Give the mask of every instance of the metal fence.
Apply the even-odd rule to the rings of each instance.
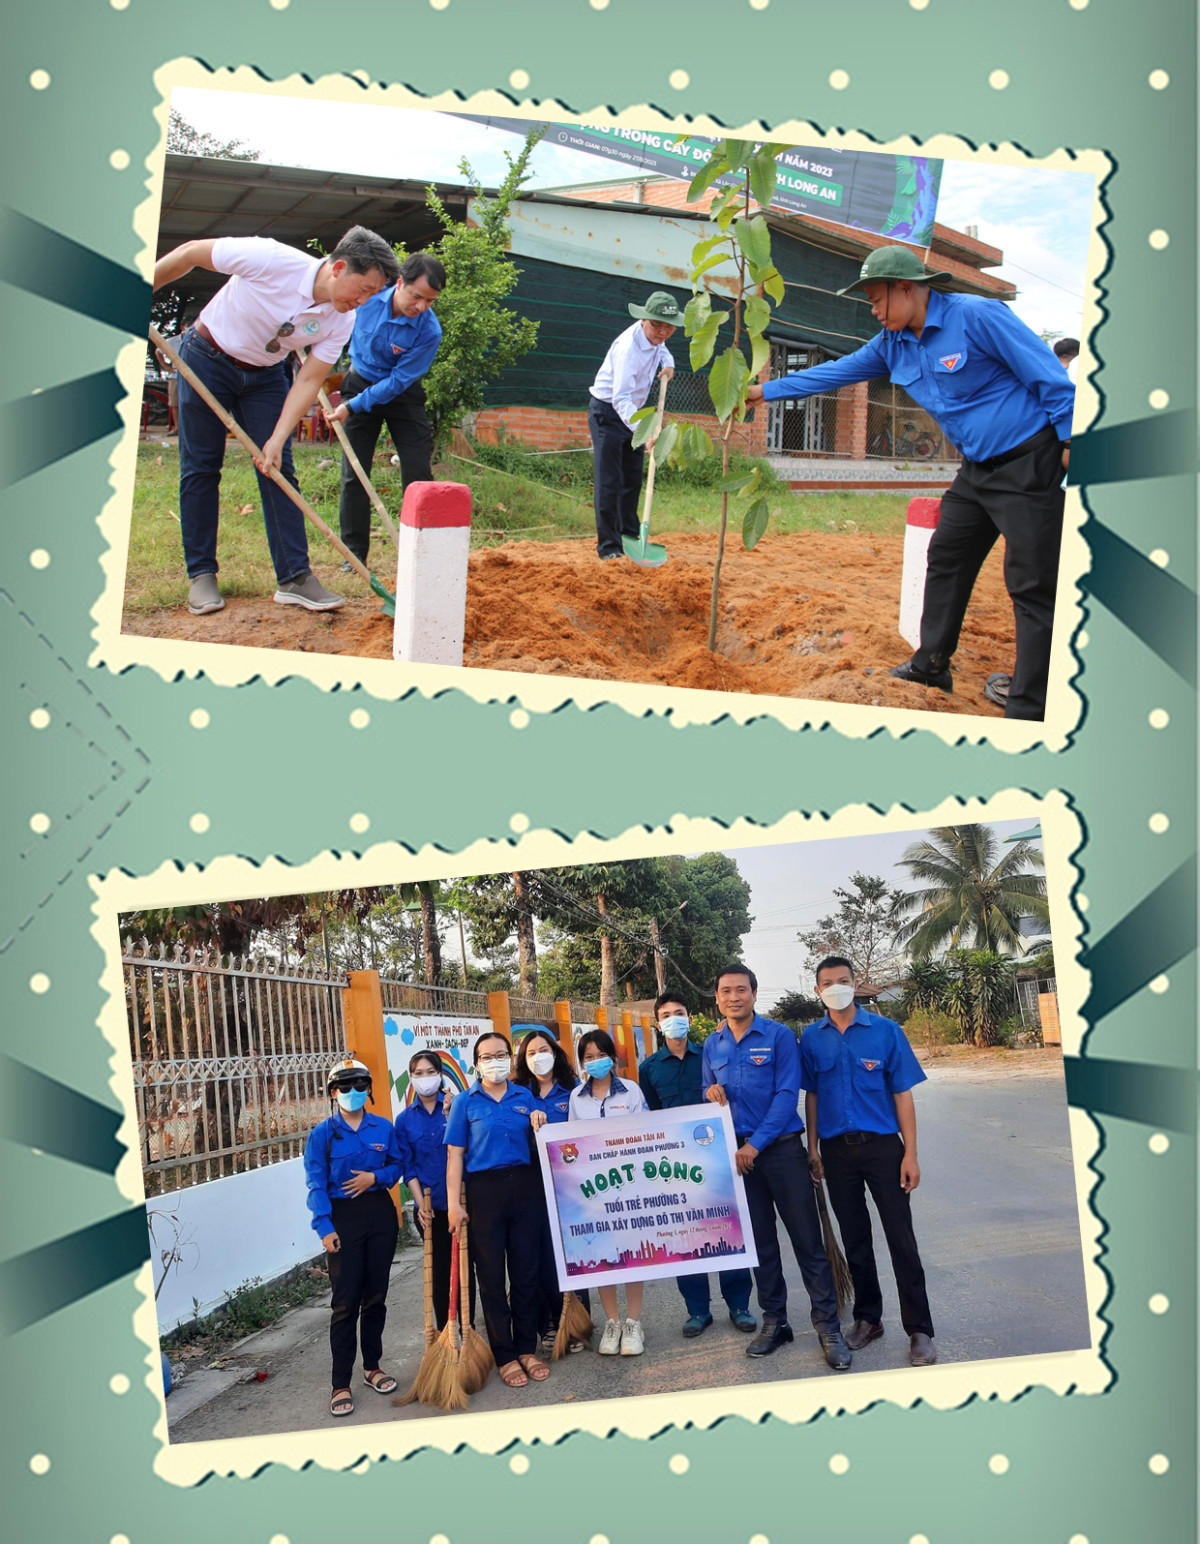
[[[345,1050],[342,992],[346,981],[303,968],[176,947],[171,951],[126,937],[122,959],[146,1193],[149,1197],[301,1155],[307,1133],[328,1111],[326,1079],[330,1062]]]
[[[449,1014],[478,1018],[488,1018],[488,993],[450,987],[430,986],[418,983],[381,978],[380,983],[384,1012]]]
[[[1057,995],[1056,977],[1039,979],[1019,979],[1016,984],[1018,1009],[1023,1022],[1039,1028],[1041,1024],[1039,996],[1044,994]]]
[[[901,388],[886,380],[869,382],[868,397],[866,455],[871,458],[913,462],[927,461],[940,462],[957,460],[958,453],[934,419]]]

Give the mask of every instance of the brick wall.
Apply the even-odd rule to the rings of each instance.
[[[591,446],[586,410],[558,410],[521,406],[507,406],[482,410],[475,420],[474,433],[481,442],[494,443],[498,438],[497,427],[502,424],[505,437],[539,450],[562,450]],[[731,442],[741,454],[766,454],[766,408],[761,405],[756,409],[754,421],[734,425]],[[703,425],[715,442],[724,431],[714,416],[668,413],[670,418],[680,423],[694,422]]]
[[[862,382],[855,385],[843,388],[837,393],[834,444],[834,454],[839,457],[854,459],[864,459],[866,452],[868,416],[868,382]]]

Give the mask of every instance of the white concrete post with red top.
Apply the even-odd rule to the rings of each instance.
[[[915,650],[919,646],[929,543],[940,518],[940,499],[920,497],[911,500],[908,506],[904,547],[898,631]]]
[[[415,482],[405,490],[398,530],[399,544],[393,648],[393,658],[410,662],[462,666],[469,548],[472,501],[468,486],[449,482]]]

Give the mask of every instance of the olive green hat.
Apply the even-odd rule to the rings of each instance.
[[[891,245],[872,250],[863,263],[859,277],[854,283],[836,292],[840,296],[846,296],[862,290],[869,284],[899,281],[907,281],[933,285],[940,281],[950,280],[953,276],[947,272],[928,271],[909,248],[898,245]]]
[[[657,291],[650,295],[645,305],[641,307],[628,303],[628,311],[633,317],[676,327],[683,325],[684,315],[674,297],[667,292]]]

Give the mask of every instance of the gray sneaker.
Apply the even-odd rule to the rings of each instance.
[[[191,581],[188,599],[188,608],[191,613],[201,615],[223,609],[225,603],[219,592],[216,575],[212,573],[204,573]]]
[[[309,610],[320,611],[336,609],[346,604],[344,598],[326,589],[311,571],[300,578],[279,585],[274,598],[277,603],[288,605],[297,605]]]

